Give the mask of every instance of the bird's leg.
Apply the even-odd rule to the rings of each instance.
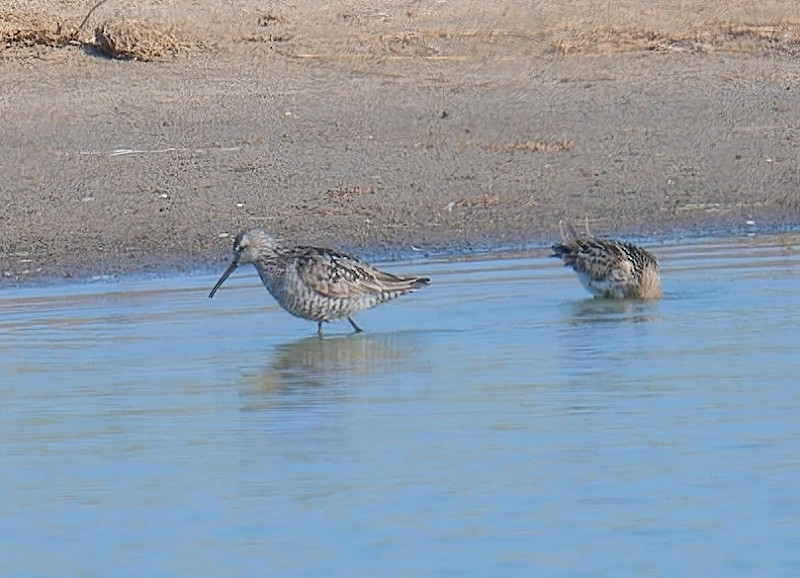
[[[319,338],[323,337],[323,331],[322,327],[323,321],[319,321],[318,323],[318,327],[317,334]]]
[[[348,320],[353,327],[356,333],[364,332],[363,331],[363,329],[356,323],[352,317],[347,317]]]

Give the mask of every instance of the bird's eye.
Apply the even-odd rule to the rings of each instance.
[[[236,254],[240,254],[244,249],[245,248],[241,245],[237,245],[234,247],[234,251]]]

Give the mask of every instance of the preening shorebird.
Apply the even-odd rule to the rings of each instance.
[[[572,227],[561,222],[562,242],[552,246],[554,254],[550,256],[561,258],[565,265],[573,269],[586,289],[596,297],[650,300],[661,298],[659,265],[657,259],[647,250],[631,243],[595,238],[586,228],[586,236],[579,236]]]

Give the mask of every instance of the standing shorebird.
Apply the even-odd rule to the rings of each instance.
[[[259,228],[238,234],[233,244],[233,260],[210,292],[209,298],[213,297],[217,290],[239,265],[254,264],[262,281],[270,293],[286,311],[301,318],[318,322],[318,334],[322,336],[322,323],[346,318],[357,332],[363,331],[352,317],[357,313],[413,291],[429,283],[429,279],[422,277],[402,277],[383,272],[351,255],[329,249],[303,246],[289,247],[280,245],[276,238]]]
[[[586,237],[579,237],[571,226],[561,223],[561,231],[563,242],[552,246],[554,254],[550,256],[561,258],[566,266],[572,267],[586,289],[596,297],[650,300],[661,298],[659,265],[657,259],[648,251],[631,243],[597,239],[586,228]]]

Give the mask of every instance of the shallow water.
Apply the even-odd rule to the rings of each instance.
[[[367,333],[351,336],[348,324],[329,325],[323,342],[314,337],[315,326],[280,311],[251,272],[237,272],[211,301],[206,298],[215,275],[2,291],[0,300],[0,394],[3,399],[0,520],[0,576],[505,576],[797,576],[800,571],[800,356],[800,238],[770,237],[651,248],[662,258],[664,300],[653,304],[589,300],[574,275],[539,252],[465,260],[386,265],[392,271],[430,275],[432,286],[357,317]]]

